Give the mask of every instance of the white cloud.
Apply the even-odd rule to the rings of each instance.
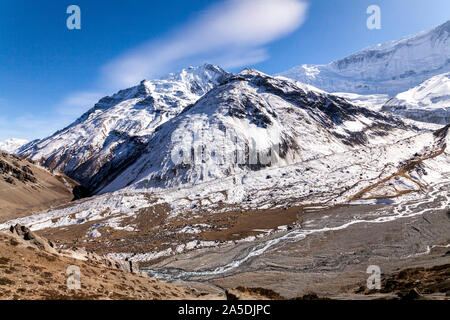
[[[254,64],[268,59],[269,55],[265,48],[255,48],[257,49],[252,49],[231,51],[227,51],[223,53],[209,56],[203,58],[203,60],[199,60],[197,64],[199,65],[207,61],[216,65],[218,65],[225,69],[239,67]]]
[[[157,41],[150,41],[128,52],[103,67],[103,83],[109,83],[114,87],[124,87],[134,85],[144,78],[150,78],[166,72],[171,69],[173,65],[185,60],[196,61],[207,57],[210,62],[220,64],[225,67],[236,67],[256,63],[267,59],[268,55],[264,47],[268,43],[288,34],[298,28],[304,21],[308,5],[303,0],[226,0],[205,10],[175,32]]]

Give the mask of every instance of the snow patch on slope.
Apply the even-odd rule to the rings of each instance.
[[[338,92],[334,93],[334,95],[341,97],[357,105],[374,111],[381,111],[383,106],[390,98],[390,96],[386,94],[379,94],[363,95],[354,93]]]
[[[430,122],[444,125],[450,123],[450,72],[432,77],[419,85],[407,91],[400,93],[386,103],[381,110],[385,111],[389,111],[399,115],[419,121]]]

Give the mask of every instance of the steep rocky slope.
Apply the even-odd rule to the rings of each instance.
[[[4,221],[18,217],[25,216],[61,204],[71,201],[74,197],[73,190],[78,184],[67,176],[56,172],[52,172],[40,166],[36,165],[31,160],[24,160],[16,156],[5,153],[0,151],[0,221]]]
[[[61,251],[54,248],[52,243],[28,231],[24,226],[17,226],[11,229],[11,233],[0,233],[0,300],[20,299],[41,300],[87,300],[100,299],[105,300],[166,299],[224,299],[224,296],[208,296],[197,290],[183,288],[152,279],[143,274],[128,272],[116,266],[117,262],[110,260],[103,261],[94,255],[78,251],[65,250]],[[69,288],[68,279],[75,267],[80,269],[80,288]]]
[[[362,147],[358,149],[280,168],[272,168],[248,173],[243,180],[226,179],[182,188],[175,188],[152,192],[126,190],[77,201],[69,207],[53,210],[0,225],[0,229],[7,229],[11,224],[22,223],[53,240],[59,240],[56,245],[83,247],[111,257],[137,261],[154,277],[167,280],[210,281],[224,288],[235,288],[239,286],[260,287],[270,289],[285,297],[295,297],[313,291],[321,295],[339,299],[360,298],[355,292],[367,277],[365,270],[371,264],[380,265],[383,271],[383,279],[400,268],[425,267],[448,264],[448,247],[450,155],[448,148],[450,142],[449,125],[434,132],[427,132],[385,145]],[[372,299],[391,297],[404,292],[405,288],[418,288],[434,299],[444,299],[447,286],[440,286],[444,275],[436,268],[425,271],[434,275],[421,282],[406,283],[409,277],[400,280],[391,291],[387,286],[385,294],[371,293],[364,298]]]
[[[448,126],[437,131],[421,133],[385,144],[362,146],[350,150],[280,167],[270,167],[196,184],[175,187],[129,188],[91,198],[79,200],[66,207],[47,211],[39,214],[0,224],[0,230],[5,229],[11,224],[20,223],[40,232],[50,239],[59,239],[64,243],[88,248],[93,251],[151,264],[165,257],[202,248],[227,246],[234,243],[251,243],[264,236],[276,236],[280,232],[291,230],[289,239],[293,240],[322,230],[313,227],[307,228],[301,224],[301,212],[306,209],[327,208],[348,204],[359,205],[393,204],[424,197],[433,186],[449,182],[450,172],[448,147],[450,138]],[[421,213],[419,208],[388,212],[383,216],[375,216],[382,223]],[[268,241],[269,245],[258,248],[229,265],[232,269],[256,254],[261,254],[274,244],[282,242],[288,238],[281,238],[276,241]],[[345,226],[353,225],[353,221],[362,222],[364,217],[358,214],[349,222],[338,221]],[[429,196],[431,200],[436,199],[439,195]]]

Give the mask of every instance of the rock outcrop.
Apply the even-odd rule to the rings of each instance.
[[[53,254],[59,255],[85,261],[87,261],[110,268],[120,270],[131,273],[146,275],[147,274],[140,271],[138,262],[131,261],[128,259],[123,260],[115,259],[89,252],[79,248],[67,249],[62,249],[58,250],[53,242],[42,237],[33,232],[27,227],[23,225],[17,224],[10,227],[10,231],[13,237],[15,237],[18,242],[23,244],[28,247],[30,247]]]
[[[37,235],[25,226],[18,224],[10,227],[10,231],[18,240],[22,242],[28,246],[51,253],[56,254],[58,253],[55,248],[55,244],[50,241]]]

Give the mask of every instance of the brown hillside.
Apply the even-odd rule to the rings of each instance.
[[[0,223],[12,219],[28,215],[71,201],[73,198],[72,189],[78,184],[63,174],[52,173],[42,167],[35,165],[32,161],[20,159],[19,157],[5,153],[0,151]]]

